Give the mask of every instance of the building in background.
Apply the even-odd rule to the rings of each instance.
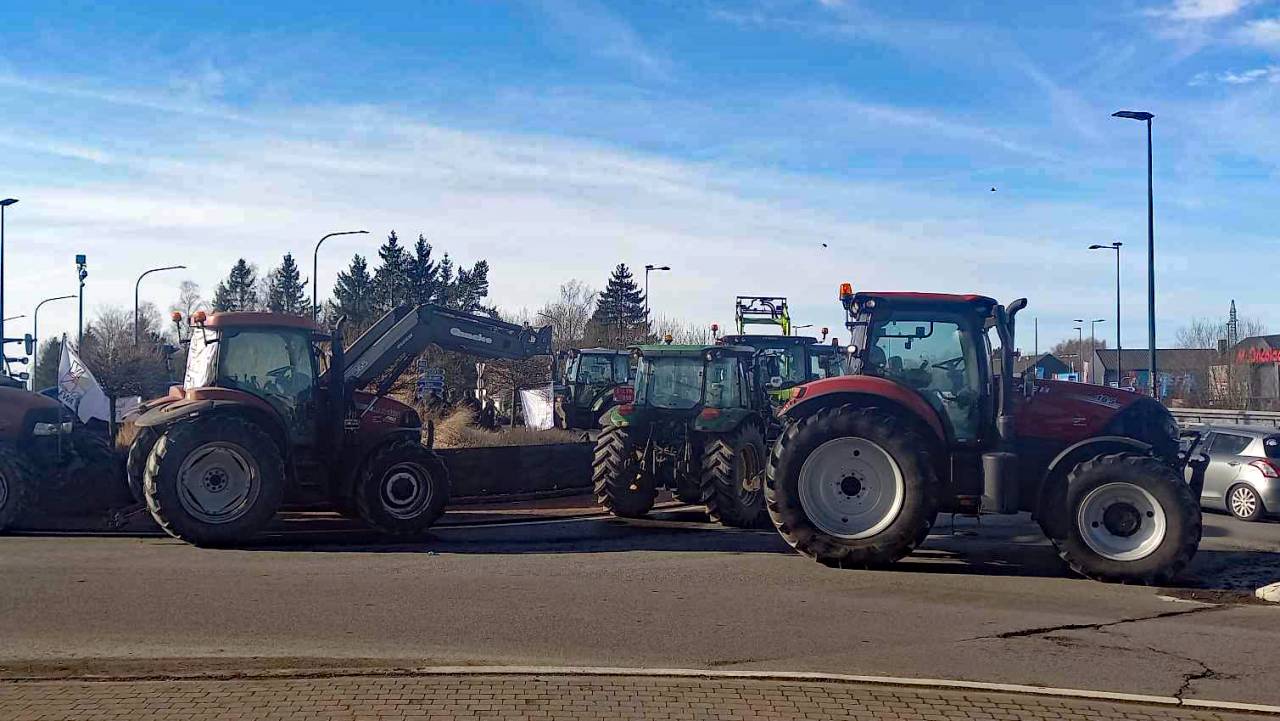
[[[1209,404],[1215,395],[1214,373],[1213,368],[1222,364],[1222,356],[1217,349],[1156,349],[1159,399],[1171,405],[1196,406]],[[1147,349],[1128,349],[1121,351],[1122,357],[1113,349],[1096,349],[1089,365],[1091,382],[1146,392],[1149,387],[1149,353]],[[1120,367],[1123,378],[1117,376],[1117,360],[1121,360]]]
[[[1216,406],[1249,410],[1280,410],[1280,335],[1249,336],[1227,349],[1214,369],[1212,380]]]

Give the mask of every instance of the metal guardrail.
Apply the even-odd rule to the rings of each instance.
[[[1270,411],[1254,411],[1218,409],[1170,408],[1171,413],[1180,425],[1197,424],[1241,425],[1280,427],[1280,412]]]

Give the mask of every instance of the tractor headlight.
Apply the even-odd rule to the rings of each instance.
[[[57,423],[38,422],[33,425],[33,436],[46,436],[67,435],[73,432],[73,423],[69,421],[65,422]]]

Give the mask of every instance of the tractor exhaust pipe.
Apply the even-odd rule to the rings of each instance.
[[[1006,307],[997,305],[994,311],[996,322],[995,326],[1001,343],[1001,361],[999,411],[996,420],[996,428],[1000,441],[998,451],[983,453],[983,491],[980,508],[1003,514],[1017,513],[1020,505],[1019,480],[1017,471],[1018,457],[1014,451],[1015,436],[1013,410],[1014,330],[1016,314],[1027,305],[1026,299],[1017,299]]]

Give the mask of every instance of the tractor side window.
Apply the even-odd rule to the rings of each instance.
[[[984,396],[977,356],[978,352],[964,326],[957,322],[937,319],[918,320],[903,315],[873,322],[866,362],[878,368],[878,374],[912,388],[949,421],[957,440],[972,440],[978,438],[981,427],[980,399]]]
[[[578,378],[579,382],[591,384],[612,383],[612,362],[610,358],[605,356],[594,355],[582,357]]]
[[[224,386],[249,392],[270,402],[286,416],[290,416],[300,403],[309,395],[313,385],[313,370],[309,337],[304,332],[281,332],[277,330],[243,330],[226,336],[220,341],[224,346],[219,363],[219,375]]]
[[[708,363],[705,376],[704,403],[707,407],[720,408],[731,408],[741,406],[741,384],[739,364],[736,358],[722,358]]]
[[[617,383],[624,383],[630,378],[632,369],[630,355],[628,354],[619,354],[613,356],[613,371],[612,382]]]

